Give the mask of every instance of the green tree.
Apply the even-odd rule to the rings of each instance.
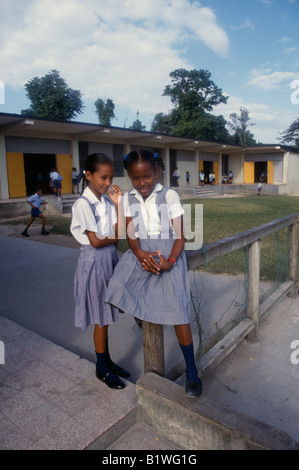
[[[111,120],[116,117],[115,116],[114,111],[115,106],[112,100],[107,98],[106,103],[103,99],[99,98],[95,101],[96,112],[97,110],[98,117],[100,124],[104,125],[105,126],[111,126]]]
[[[37,77],[32,78],[29,82],[25,84],[26,95],[31,102],[31,107],[26,110],[22,110],[21,114],[34,117],[40,117],[63,120],[67,121],[73,119],[76,115],[81,113],[84,107],[82,101],[80,91],[69,88],[64,79],[60,77],[60,73],[56,70],[51,70],[50,72],[41,78]]]
[[[139,119],[139,111],[137,111],[137,119],[133,122],[132,126],[129,127],[129,129],[133,129],[139,131],[144,131],[146,130],[146,126],[142,125],[141,121]]]
[[[229,128],[231,129],[233,133],[232,138],[234,143],[238,145],[252,145],[256,144],[253,134],[248,130],[248,126],[255,126],[254,122],[249,124],[250,119],[248,110],[244,107],[240,107],[240,114],[235,113],[231,113],[229,117],[231,122],[228,123]]]
[[[156,115],[153,121],[151,129],[154,132],[158,132],[189,137],[197,139],[221,141],[227,141],[229,134],[226,128],[226,122],[223,116],[215,116],[210,113],[217,104],[226,103],[228,98],[224,96],[221,89],[217,87],[211,79],[211,73],[205,70],[194,70],[188,71],[184,69],[178,69],[170,73],[172,80],[172,85],[167,85],[164,90],[163,96],[169,96],[174,106],[173,110],[167,115],[160,113]]]
[[[280,134],[282,135],[281,142],[283,144],[290,144],[294,145],[295,144],[298,148],[299,146],[299,118],[297,118],[289,127],[289,128]]]
[[[172,116],[171,114],[167,115],[163,113],[158,113],[154,118],[151,125],[151,131],[153,132],[171,135],[174,133],[173,130],[174,126],[173,125]]]
[[[169,96],[176,109],[183,113],[186,112],[191,115],[198,109],[206,111],[211,111],[217,105],[221,103],[226,103],[228,98],[224,96],[221,89],[217,87],[211,79],[211,74],[209,71],[201,69],[188,71],[184,69],[178,69],[170,73],[170,77],[172,78],[172,85],[167,85],[163,93],[163,96]]]

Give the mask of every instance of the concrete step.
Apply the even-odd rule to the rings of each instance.
[[[199,197],[209,198],[212,197],[217,197],[219,196],[217,192],[211,187],[213,186],[200,186],[195,188],[196,192],[196,196]]]
[[[78,194],[70,194],[66,195],[63,195],[62,198],[62,212],[65,213],[70,213],[72,208],[72,206],[76,200],[77,200],[80,195]]]
[[[190,450],[298,450],[299,445],[286,433],[257,419],[250,417],[209,399],[203,396],[196,398],[189,397],[185,392],[185,388],[174,383],[153,373],[147,373],[137,381],[136,388],[138,400],[138,420],[145,428],[150,429],[153,434],[157,433],[161,438],[169,441],[180,448]]]
[[[166,439],[162,437],[156,432],[148,428],[141,423],[137,423],[124,434],[106,450],[171,450],[183,450],[181,447]],[[153,460],[151,463],[155,463]]]

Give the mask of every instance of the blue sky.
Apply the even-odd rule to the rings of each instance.
[[[214,108],[214,114],[221,114],[228,120],[231,112],[239,113],[240,106],[246,107],[253,125],[250,129],[257,141],[265,143],[277,143],[279,136],[299,115],[299,30],[298,26],[299,0],[208,0],[199,2],[186,0],[1,0],[0,51],[0,79],[5,89],[4,100],[0,98],[0,112],[18,113],[31,105],[26,98],[24,85],[34,76],[43,76],[52,69],[57,69],[70,87],[81,91],[86,109],[76,120],[97,123],[94,102],[97,98],[112,99],[116,107],[112,125],[129,127],[139,114],[139,118],[149,131],[156,112],[169,112],[171,104],[168,98],[162,96],[165,86],[171,83],[169,73],[177,68],[209,70],[213,81],[229,97],[228,103]]]

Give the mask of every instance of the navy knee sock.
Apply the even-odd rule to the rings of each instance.
[[[193,382],[200,383],[200,380],[198,376],[197,369],[195,363],[193,346],[193,342],[187,346],[180,344],[180,347],[183,353],[186,364],[186,377],[187,381],[191,381]]]
[[[106,376],[108,372],[112,372],[111,371],[108,364],[106,360],[106,353],[96,353],[97,360],[96,367],[98,371],[102,376]]]

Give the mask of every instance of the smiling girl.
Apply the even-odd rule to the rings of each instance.
[[[143,149],[138,151],[133,151],[124,158],[124,166],[128,173],[134,189],[125,195],[125,211],[129,249],[121,258],[110,281],[107,292],[106,301],[138,319],[153,323],[167,325],[174,325],[175,331],[186,362],[186,392],[192,396],[200,396],[202,389],[201,382],[198,376],[195,364],[192,337],[190,326],[190,308],[191,302],[189,281],[186,258],[184,251],[183,216],[184,211],[177,193],[173,190],[163,187],[160,183],[156,184],[158,156],[147,150]]]
[[[119,321],[119,313],[117,308],[104,303],[107,285],[112,275],[118,260],[116,245],[118,238],[118,217],[121,205],[121,189],[115,185],[111,186],[114,174],[113,161],[104,154],[92,154],[86,159],[84,175],[88,185],[79,199],[73,205],[72,212],[71,233],[81,245],[81,251],[78,261],[74,282],[75,314],[75,325],[84,329],[90,324],[94,324],[94,341],[97,360],[96,371],[97,378],[105,383],[111,388],[122,389],[126,385],[119,377],[127,378],[131,375],[125,370],[113,363],[109,355],[108,338],[108,325]],[[110,188],[109,198],[105,196]]]

